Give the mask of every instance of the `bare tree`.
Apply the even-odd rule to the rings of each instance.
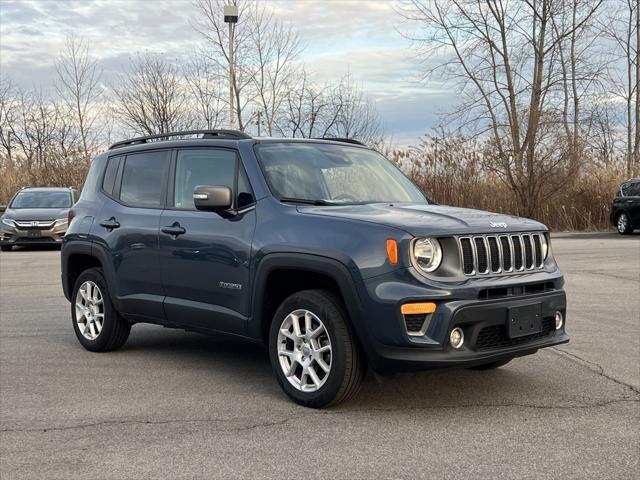
[[[239,129],[243,131],[246,127],[244,113],[247,106],[254,98],[255,94],[252,89],[254,81],[254,56],[251,52],[252,46],[251,36],[254,22],[252,8],[257,8],[247,1],[232,0],[234,4],[238,5],[240,21],[233,27],[231,38],[230,39],[228,26],[224,22],[223,12],[224,6],[228,3],[224,0],[195,0],[195,5],[200,15],[200,19],[192,25],[201,34],[209,47],[206,51],[206,59],[222,71],[229,71],[230,64],[234,73],[231,79],[231,89],[235,104],[234,110]],[[233,46],[233,59],[229,48],[230,42]]]
[[[192,108],[193,120],[194,125],[200,128],[213,129],[218,128],[224,121],[225,117],[225,106],[228,104],[223,100],[225,79],[223,74],[216,70],[216,66],[198,56],[193,59],[186,68],[186,73],[185,78],[190,99],[189,104]]]
[[[296,31],[290,26],[285,25],[282,21],[275,18],[272,12],[267,11],[265,6],[252,11],[250,34],[250,44],[252,55],[255,59],[254,72],[252,73],[253,83],[259,104],[260,111],[263,116],[268,135],[273,136],[276,120],[284,104],[288,88],[295,75],[299,74],[300,70],[295,62],[301,50],[300,41]]]
[[[116,99],[114,107],[114,112],[126,126],[141,134],[152,134],[166,132],[188,128],[190,123],[188,107],[188,95],[179,68],[176,64],[157,54],[146,53],[133,58],[128,72],[121,77],[117,86],[113,87]]]
[[[640,64],[638,57],[640,50],[640,35],[639,20],[640,0],[619,0],[617,4],[620,8],[611,9],[609,17],[603,28],[603,36],[610,39],[617,48],[614,52],[614,59],[609,70],[609,94],[623,100],[625,109],[624,116],[625,134],[625,165],[627,177],[640,173],[640,161],[639,157],[640,139],[640,90],[638,86],[640,75]]]
[[[603,1],[594,0],[586,4],[580,16],[568,22],[554,22],[567,8],[570,0],[530,0],[519,2],[460,0],[411,0],[399,11],[405,18],[418,24],[420,31],[411,36],[422,55],[438,64],[425,75],[440,74],[449,81],[456,81],[462,102],[456,112],[458,121],[477,135],[490,134],[493,154],[487,157],[487,165],[507,183],[518,199],[521,213],[533,216],[543,196],[552,196],[567,182],[566,161],[571,155],[567,148],[557,148],[557,124],[561,121],[550,106],[558,89],[557,61],[562,43],[585,28]]]
[[[66,102],[69,109],[73,114],[81,140],[84,160],[88,162],[95,151],[97,136],[94,131],[97,114],[97,104],[102,92],[100,85],[101,71],[96,60],[91,57],[87,40],[78,39],[72,35],[67,38],[66,45],[56,61],[56,67],[59,82],[58,89],[59,95]]]

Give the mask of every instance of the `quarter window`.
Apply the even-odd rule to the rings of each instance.
[[[226,186],[232,189],[235,195],[234,205],[236,208],[253,203],[253,197],[244,172],[241,167],[238,175],[239,162],[235,152],[230,150],[211,149],[186,149],[178,151],[176,162],[175,187],[174,192],[174,207],[184,209],[195,209],[193,194],[195,187],[204,185],[215,186]]]
[[[113,157],[108,160],[108,163],[105,172],[102,185],[103,190],[110,195],[113,195],[113,190],[115,183],[117,172],[121,157]]]
[[[120,191],[120,199],[124,202],[133,206],[146,207],[157,207],[162,206],[162,195],[165,183],[164,182],[169,166],[169,157],[166,151],[155,151],[136,154],[127,155],[122,174],[122,181]]]

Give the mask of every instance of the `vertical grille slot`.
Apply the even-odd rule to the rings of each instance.
[[[511,239],[513,248],[514,260],[514,270],[523,270],[522,246],[520,237],[516,235],[510,237]]]
[[[502,250],[503,266],[503,271],[507,272],[511,271],[513,267],[512,260],[512,251],[511,244],[507,236],[500,236],[500,242]]]
[[[498,274],[501,270],[501,263],[500,252],[498,244],[496,237],[489,237],[487,238],[489,249],[491,267],[491,271]]]
[[[536,262],[536,266],[538,267],[542,267],[543,265],[544,260],[542,257],[542,247],[540,235],[537,234],[532,236],[534,241],[534,246]]]
[[[474,268],[474,260],[473,249],[470,238],[461,238],[460,242],[462,257],[462,262],[463,272],[467,275],[471,275],[475,273]]]
[[[477,261],[478,273],[488,273],[488,265],[487,250],[484,239],[483,237],[475,237],[474,239],[476,250]]]
[[[524,245],[524,264],[527,269],[531,269],[534,267],[535,261],[533,253],[533,248],[530,235],[523,235],[522,238]]]

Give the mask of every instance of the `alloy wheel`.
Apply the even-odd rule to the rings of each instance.
[[[321,388],[329,377],[332,363],[332,349],[330,339],[326,327],[317,315],[308,310],[299,309],[292,312],[284,318],[279,328],[277,344],[279,364],[287,380],[298,390],[304,392],[314,392]]]
[[[104,324],[104,307],[103,296],[98,286],[93,281],[85,281],[78,290],[75,301],[76,322],[79,330],[84,337],[89,340],[94,340],[99,336]]]
[[[617,227],[619,232],[621,233],[625,233],[628,227],[628,218],[626,214],[625,213],[621,213],[618,218]]]

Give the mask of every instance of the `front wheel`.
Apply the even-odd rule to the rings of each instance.
[[[617,222],[617,229],[620,234],[624,235],[632,233],[631,223],[628,214],[624,212],[618,213]]]
[[[11,251],[12,250],[12,246],[10,245],[0,245],[0,251],[5,252]]]
[[[80,274],[73,287],[71,310],[74,331],[80,343],[88,350],[98,352],[114,350],[125,344],[130,332],[131,324],[118,314],[111,301],[106,282],[102,270],[98,268],[91,268]]]
[[[366,363],[348,323],[347,315],[340,301],[329,292],[321,290],[306,290],[294,294],[284,300],[274,315],[269,334],[269,352],[272,368],[281,387],[294,402],[307,407],[320,408],[346,401],[357,393],[364,377],[366,369]]]

